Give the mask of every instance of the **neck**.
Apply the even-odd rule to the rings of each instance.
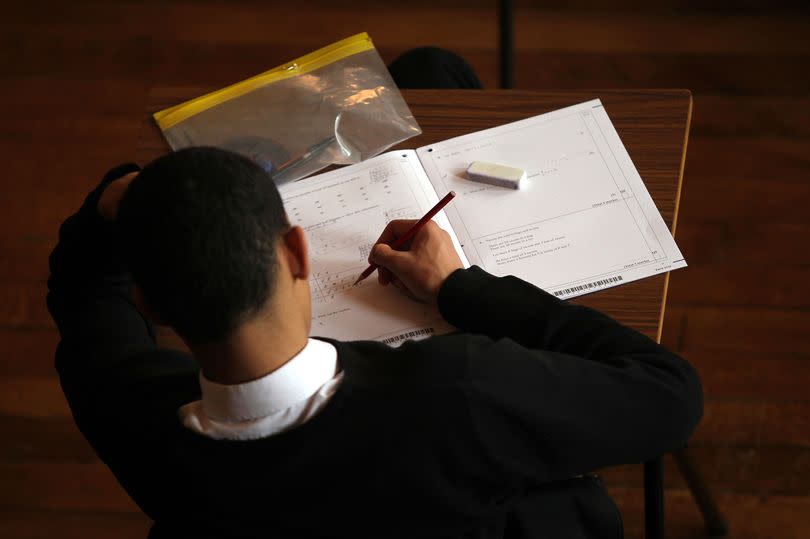
[[[202,368],[204,376],[212,382],[229,385],[243,383],[263,377],[279,368],[303,350],[308,341],[308,332],[306,327],[300,324],[296,325],[288,317],[286,322],[272,317],[260,317],[240,325],[224,342],[189,347]]]

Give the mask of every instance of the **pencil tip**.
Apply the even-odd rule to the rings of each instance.
[[[352,286],[356,286],[360,281],[361,283],[362,277],[361,277],[359,278],[354,282]]]

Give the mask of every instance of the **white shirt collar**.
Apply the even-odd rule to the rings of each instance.
[[[202,410],[208,418],[217,422],[230,423],[249,421],[272,415],[289,408],[313,396],[325,384],[336,376],[337,362],[337,350],[329,343],[310,338],[303,350],[278,369],[258,379],[241,384],[229,385],[219,384],[206,379],[200,372],[200,384],[202,395]]]

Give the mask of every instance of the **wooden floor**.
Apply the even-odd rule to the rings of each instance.
[[[810,538],[810,286],[810,241],[810,18],[799,2],[722,2],[707,10],[698,0],[668,0],[654,11],[641,1],[612,2],[610,11],[599,11],[600,1],[545,2],[557,8],[536,8],[528,0],[519,4],[516,19],[516,87],[525,89],[688,88],[694,92],[694,110],[677,237],[690,267],[672,274],[664,341],[696,364],[707,392],[705,418],[691,446],[731,523],[733,538]],[[369,31],[385,61],[412,46],[434,44],[465,54],[488,87],[497,86],[496,2],[412,0],[406,3],[356,0],[350,4],[321,1],[235,3],[222,0],[199,2],[40,2],[5,8],[0,23],[0,149],[4,166],[0,221],[0,537],[144,537],[149,524],[97,460],[73,425],[51,366],[57,335],[44,305],[47,258],[60,224],[109,166],[131,158],[148,88],[154,85],[225,85],[358,31]],[[639,466],[607,471],[609,486],[623,510],[629,538],[642,537],[641,476]],[[702,537],[701,520],[678,474],[669,468],[667,497],[668,529],[671,538]]]

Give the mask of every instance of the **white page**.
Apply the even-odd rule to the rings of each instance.
[[[470,262],[496,275],[516,275],[560,297],[571,297],[686,266],[682,256],[600,101],[597,99],[524,120],[448,140],[418,149],[417,153],[438,195],[454,190],[458,196],[445,210]],[[518,191],[473,182],[466,179],[466,168],[474,161],[486,161],[527,170],[526,187]]]
[[[397,344],[408,338],[416,338],[448,332],[454,328],[442,320],[437,308],[412,301],[394,286],[380,287],[376,273],[356,286],[351,286],[368,264],[369,251],[389,221],[396,219],[419,219],[439,201],[413,149],[386,153],[359,164],[311,177],[279,188],[288,215],[292,223],[305,229],[310,246],[312,307],[312,335],[329,337],[342,340],[371,339]],[[439,212],[433,220],[449,232],[465,266],[469,266],[444,212]]]

